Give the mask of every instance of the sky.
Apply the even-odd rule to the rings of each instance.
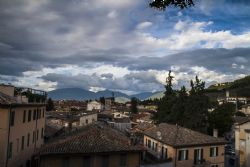
[[[48,91],[60,88],[82,88],[87,90],[96,91],[107,89],[123,92],[129,94],[160,91],[164,90],[165,81],[169,70],[173,71],[174,79],[174,87],[178,88],[183,85],[189,87],[189,81],[197,75],[209,85],[222,82],[232,81],[250,74],[250,0],[195,0],[195,6],[184,10],[172,7],[163,12],[150,8],[147,0],[41,0],[37,1],[31,0],[0,0],[0,83],[10,83],[14,85],[34,88]]]

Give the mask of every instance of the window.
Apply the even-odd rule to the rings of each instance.
[[[194,152],[194,163],[196,164],[200,164],[203,158],[203,149],[195,149]]]
[[[84,156],[83,159],[83,167],[90,167],[91,165],[91,157],[89,156]]]
[[[21,150],[25,149],[24,148],[24,141],[25,139],[23,135],[22,137]]]
[[[35,131],[33,131],[33,137],[32,141],[34,144],[35,138],[35,134],[36,136]]]
[[[44,135],[43,132],[44,134],[44,129],[42,127],[41,133],[41,137],[42,139]]]
[[[38,139],[35,140],[38,140],[39,136],[39,130],[37,130],[37,134],[36,138]]]
[[[178,155],[178,160],[180,161],[184,160],[188,160],[188,150],[179,150]]]
[[[102,155],[102,167],[108,167],[109,165],[109,156],[108,155],[104,155],[103,157]]]
[[[28,122],[32,121],[31,120],[32,111],[30,110],[29,109],[28,116]]]
[[[88,124],[88,119],[85,120],[86,124]]]
[[[11,159],[12,157],[12,149],[13,143],[11,142],[9,143],[8,152],[8,159]]]
[[[37,115],[37,111],[35,109],[33,112],[33,120],[35,120]]]
[[[120,157],[120,167],[126,167],[127,163],[127,155],[125,154],[121,154]]]
[[[219,165],[215,164],[213,164],[209,167],[219,167]]]
[[[151,148],[151,140],[148,140],[148,148]]]
[[[218,156],[218,147],[211,147],[210,150],[210,157],[214,157]]]
[[[28,132],[27,139],[27,148],[29,146],[30,136],[30,134]]]
[[[14,126],[15,116],[15,111],[11,111],[10,116],[10,126]]]
[[[25,123],[26,119],[26,110],[24,110],[23,115],[23,123]]]
[[[44,107],[43,110],[43,114],[42,112],[43,119],[45,115]]]

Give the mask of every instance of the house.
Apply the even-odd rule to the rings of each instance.
[[[238,159],[238,166],[243,167],[245,167],[250,166],[250,119],[247,117],[242,117],[239,119],[238,117],[234,126],[235,132],[235,147],[236,155]]]
[[[65,167],[75,166],[94,167],[116,167],[120,166],[133,167],[139,167],[141,162],[141,156],[144,150],[142,146],[132,145],[128,137],[124,136],[121,132],[103,125],[95,124],[97,125],[90,125],[86,127],[82,130],[78,132],[62,138],[59,138],[50,143],[46,145],[38,151],[35,157],[38,163],[38,167],[45,167],[49,166],[58,167],[64,166]]]
[[[163,123],[155,127],[151,128],[148,130],[144,131],[144,146],[146,146],[149,154],[153,156],[159,160],[167,160],[172,161],[174,167],[198,167],[202,166],[207,167],[224,167],[224,150],[225,140],[218,138],[206,135],[192,130],[175,125]]]
[[[243,105],[241,109],[241,113],[242,112],[247,115],[250,115],[250,104],[245,104],[247,105]]]
[[[83,126],[94,123],[97,121],[97,112],[86,112],[79,114],[80,119],[79,117],[80,126]]]
[[[91,111],[96,110],[94,111],[99,111],[103,110],[103,106],[100,102],[94,101],[90,101],[92,102],[88,102],[87,105],[87,111]]]
[[[121,118],[115,118],[110,121],[107,122],[110,126],[115,128],[121,131],[126,131],[126,130],[131,128],[132,126],[132,124],[129,118],[125,117]]]
[[[9,85],[0,85],[0,166],[7,167],[17,167],[25,166],[27,167],[32,166],[32,156],[35,149],[39,148],[43,145],[44,141],[45,116],[46,96],[45,92],[32,89],[21,88],[17,88],[13,86]]]

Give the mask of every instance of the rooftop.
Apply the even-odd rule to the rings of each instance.
[[[61,138],[56,139],[55,141],[49,144],[45,145],[38,151],[40,155],[57,154],[85,154],[98,153],[119,152],[135,152],[142,151],[144,147],[140,146],[131,145],[130,142],[129,138],[125,136],[121,133],[115,130],[116,129],[109,128],[103,125],[101,126],[96,124],[94,125],[90,125],[72,135]]]
[[[224,139],[218,138],[213,137],[208,135],[197,132],[186,128],[175,125],[168,124],[166,123],[161,123],[163,124],[159,124],[159,126],[151,128],[151,129],[144,131],[144,134],[168,145],[175,147],[179,147],[205,145],[210,145],[225,144],[226,142]]]

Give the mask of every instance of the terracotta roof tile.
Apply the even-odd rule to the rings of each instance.
[[[117,152],[130,151],[128,152],[137,151],[142,151],[142,147],[138,146],[131,145],[130,142],[129,138],[128,138],[119,132],[113,129],[106,127],[98,127],[97,125],[93,125],[88,127],[83,131],[70,136],[68,136],[62,139],[58,139],[57,141],[51,143],[44,146],[38,151],[40,155],[49,154],[62,154],[75,153],[79,154],[100,153],[113,152]]]
[[[163,123],[158,126],[145,131],[144,130],[144,134],[162,142],[166,144],[174,147],[202,145],[222,144],[224,144],[227,142],[223,139],[219,138],[217,138],[204,134],[185,128],[175,125],[168,124],[164,123]]]

